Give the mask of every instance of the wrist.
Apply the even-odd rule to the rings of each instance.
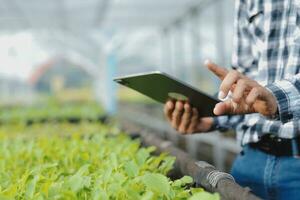
[[[203,132],[201,133],[213,131],[214,129],[214,118],[212,117],[203,117],[205,118],[201,118],[199,121],[199,123],[197,132]]]
[[[276,111],[274,112],[272,112],[271,115],[268,116],[268,118],[273,119],[278,119],[279,117],[279,110],[277,104],[274,110]]]
[[[270,98],[270,113],[267,117],[271,119],[277,119],[279,116],[279,107],[278,107],[276,98],[273,94],[273,93],[269,91],[271,97]]]
[[[296,108],[297,108],[297,101],[289,99],[289,95],[290,95],[297,92],[292,89],[293,85],[290,82],[286,80],[282,80],[272,84],[266,85],[266,88],[273,94],[271,95],[275,97],[278,113],[278,117],[277,115],[276,120],[280,120],[282,123],[286,123],[292,119],[294,114],[290,111],[292,110]]]

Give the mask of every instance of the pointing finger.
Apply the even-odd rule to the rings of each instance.
[[[223,99],[224,98],[228,95],[228,93],[232,88],[235,83],[241,78],[241,74],[238,72],[234,70],[233,70],[229,72],[225,77],[220,86],[220,89],[219,98]]]
[[[207,60],[206,59],[205,64],[208,68],[211,71],[222,80],[224,79],[228,72],[228,70],[224,68],[217,65],[209,60]]]

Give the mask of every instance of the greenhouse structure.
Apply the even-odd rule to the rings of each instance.
[[[297,57],[288,57],[299,52],[296,33],[299,28],[299,8],[289,1],[282,1],[286,8],[271,1],[214,0],[18,0],[0,0],[0,199],[74,200],[222,200],[295,199],[300,196],[300,178],[292,170],[280,176],[285,161],[288,168],[297,162],[298,142],[300,107],[299,64]],[[250,160],[250,150],[257,152],[261,157]],[[219,98],[223,93],[228,99]],[[236,65],[250,65],[244,68]]]

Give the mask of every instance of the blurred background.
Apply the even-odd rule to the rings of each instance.
[[[215,94],[219,84],[218,80],[204,68],[203,61],[208,58],[223,66],[230,67],[232,40],[234,0],[207,0],[55,0],[0,0],[0,92],[1,120],[8,120],[35,116],[51,117],[68,113],[69,116],[94,114],[96,104],[103,112],[117,116],[119,122],[137,123],[146,128],[152,128],[190,153],[195,158],[208,161],[216,165],[219,169],[228,170],[235,155],[239,150],[231,133],[223,134],[215,133],[207,135],[182,137],[173,132],[165,121],[162,112],[162,106],[132,91],[118,86],[112,81],[113,77],[126,74],[156,70],[164,71],[211,94]],[[24,113],[24,107],[29,109]],[[38,108],[33,112],[32,107]],[[167,131],[173,134],[166,135]]]

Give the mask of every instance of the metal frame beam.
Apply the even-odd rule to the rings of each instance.
[[[102,0],[99,6],[99,7],[98,11],[99,9],[98,16],[96,18],[95,25],[97,26],[102,25],[110,7],[111,7],[111,0]]]
[[[7,2],[3,5],[6,5],[6,9],[7,8],[9,12],[13,13],[17,13],[17,18],[22,19],[22,23],[23,22],[25,27],[29,28],[33,28],[32,22],[20,5],[14,0],[10,0],[8,1],[4,1]]]

